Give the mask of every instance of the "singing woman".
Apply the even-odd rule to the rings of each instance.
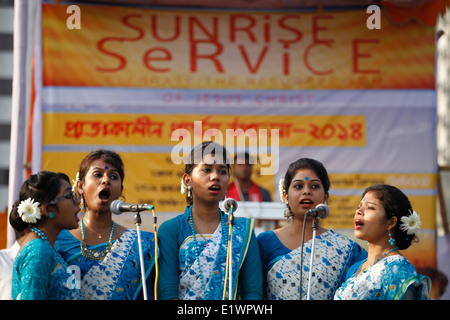
[[[160,254],[159,263],[158,299],[203,300],[214,300],[229,299],[229,292],[228,281],[226,281],[228,237],[229,232],[228,217],[219,207],[219,203],[225,196],[230,177],[225,148],[217,143],[208,141],[194,147],[186,164],[182,180],[182,193],[186,193],[187,206],[184,213],[163,223],[158,231],[159,237]],[[262,282],[261,267],[258,246],[253,230],[252,220],[245,218],[236,218],[233,228],[232,249],[232,298],[258,300],[262,299]]]
[[[71,189],[70,181],[66,174],[42,171],[30,176],[23,184],[21,188],[19,198],[13,206],[10,217],[10,222],[14,229],[18,231],[28,230],[21,243],[21,247],[13,267],[12,297],[16,300],[73,300],[81,298],[77,279],[72,277],[72,273],[68,271],[69,266],[53,248],[54,243],[59,233],[64,229],[75,229],[78,225],[79,201]]]
[[[420,229],[420,217],[412,208],[410,202],[405,194],[396,187],[388,185],[374,185],[365,190],[355,214],[355,236],[369,243],[368,257],[352,266],[348,272],[346,282],[336,291],[335,300],[428,300],[431,287],[430,279],[425,276],[418,275],[413,265],[399,252],[408,248],[415,239]]]
[[[262,233],[258,235],[264,279],[265,298],[269,300],[290,300],[305,299],[309,296],[307,291],[309,278],[311,276],[310,300],[329,300],[333,299],[335,291],[344,280],[347,269],[357,261],[364,259],[367,254],[358,244],[337,232],[318,226],[314,249],[313,270],[310,270],[310,264],[313,232],[312,228],[313,218],[309,216],[305,217],[307,212],[328,200],[330,183],[327,171],[320,161],[307,158],[301,158],[291,164],[279,186],[281,198],[286,204],[285,216],[290,220],[290,224],[282,228]],[[304,236],[303,255],[301,244],[304,230]],[[302,274],[300,283],[300,265]]]
[[[81,300],[126,300],[143,299],[142,281],[147,281],[147,296],[153,300],[153,279],[150,274],[154,265],[154,233],[141,231],[145,271],[145,275],[141,274],[137,232],[133,229],[127,229],[113,221],[110,206],[111,202],[119,198],[123,192],[124,167],[121,157],[113,151],[99,149],[89,153],[81,162],[74,188],[80,195],[84,208],[84,215],[77,229],[70,231],[62,231],[55,245],[68,264],[79,266],[81,273]]]

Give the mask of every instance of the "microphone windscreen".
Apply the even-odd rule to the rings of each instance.
[[[111,202],[110,207],[111,212],[117,215],[122,213],[120,209],[121,204],[123,204],[123,201],[119,200],[115,200]]]
[[[233,206],[233,211],[234,213],[237,209],[238,205],[236,200],[232,198],[228,198],[224,200],[223,205],[224,210],[228,213],[230,212],[231,206]]]
[[[329,207],[325,204],[324,205],[323,203],[318,205],[317,204],[316,209],[319,209],[319,207],[323,208],[323,214],[319,217],[322,219],[324,219],[328,217],[330,213]]]

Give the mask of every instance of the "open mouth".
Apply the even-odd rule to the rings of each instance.
[[[218,193],[221,189],[219,185],[213,185],[209,187],[208,190],[209,190],[214,193]]]
[[[109,200],[111,193],[112,192],[108,189],[103,189],[101,192],[100,190],[99,197],[102,202],[107,202]]]
[[[357,219],[355,219],[355,228],[356,230],[359,229],[364,226],[364,224],[361,220]]]
[[[309,208],[315,203],[312,200],[308,199],[304,199],[300,201],[300,205],[305,208]]]

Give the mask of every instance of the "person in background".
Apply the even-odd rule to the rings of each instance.
[[[10,216],[10,225],[19,232],[29,229],[21,242],[20,250],[13,267],[12,296],[13,300],[68,300],[79,299],[79,288],[73,275],[72,271],[64,260],[53,248],[56,238],[63,229],[75,229],[78,224],[79,201],[71,187],[69,178],[65,174],[46,171],[31,175],[23,184],[20,190],[19,199],[14,203]]]
[[[14,230],[16,240],[12,246],[6,249],[0,250],[0,300],[12,300],[11,292],[12,290],[12,280],[13,268],[14,262],[18,253],[26,231],[17,232],[19,231]]]
[[[257,202],[272,201],[270,192],[266,189],[254,183],[251,178],[253,167],[249,152],[246,152],[242,154],[237,154],[234,159],[234,163],[233,170],[234,181],[229,185],[227,193],[227,197],[233,198],[237,201],[253,201]]]
[[[414,267],[399,251],[408,248],[415,239],[420,229],[420,217],[412,208],[409,200],[403,192],[394,186],[386,185],[376,185],[367,188],[363,194],[354,218],[355,224],[355,237],[367,241],[369,246],[367,258],[354,264],[349,270],[346,277],[346,281],[336,292],[334,300],[428,300],[431,287],[431,281],[427,276],[418,275]]]

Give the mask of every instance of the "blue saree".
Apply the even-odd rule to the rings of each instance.
[[[33,239],[20,251],[14,263],[13,271],[12,298],[15,300],[73,300],[79,298],[79,290],[72,280],[72,273],[68,270],[59,262],[56,254],[49,244],[40,239]]]
[[[80,241],[73,237],[69,232],[65,230],[61,232],[55,244],[55,248],[69,265],[79,267],[81,280],[81,300],[134,300],[142,298],[142,282],[138,244],[137,230],[129,229],[123,233],[121,237],[114,242],[110,252],[106,256],[103,260],[98,261],[89,259],[82,254],[80,247]],[[145,270],[145,276],[148,294],[148,299],[154,299],[154,283],[150,275],[154,265],[155,241],[153,233],[141,231],[142,244]],[[104,250],[109,242],[89,247],[94,250]]]
[[[206,300],[221,300],[223,296],[226,264],[228,237],[228,225],[219,224],[217,228],[213,234],[196,234],[194,240],[189,223],[189,213],[192,207],[187,207],[185,213],[163,223],[159,230],[161,255],[160,260],[159,286],[158,291],[159,299]],[[261,267],[257,242],[253,230],[253,221],[246,218],[236,218],[233,230],[232,255],[233,259],[232,282],[232,299],[236,298],[257,300],[262,298],[262,282]],[[228,294],[229,288],[227,288],[225,299],[229,299]]]
[[[267,231],[257,236],[260,247],[262,264],[264,273],[265,299],[270,300],[298,300],[300,296],[300,290],[302,290],[302,299],[306,299],[310,272],[309,264],[312,250],[312,240],[308,241],[304,244],[302,273],[302,287],[299,282],[300,276],[301,247],[291,250],[284,246],[273,231]],[[311,300],[332,300],[336,289],[345,279],[346,272],[354,263],[367,257],[367,252],[356,243],[348,238],[332,230],[327,231],[316,238],[314,260],[311,283]]]
[[[337,300],[399,300],[403,298],[408,289],[411,291],[413,300],[429,300],[429,293],[431,289],[431,281],[427,276],[418,275],[413,265],[407,259],[400,255],[393,255],[385,258],[370,267],[358,275],[355,275],[360,267],[366,260],[361,261],[352,266],[348,271],[346,282],[336,291],[334,299]]]

